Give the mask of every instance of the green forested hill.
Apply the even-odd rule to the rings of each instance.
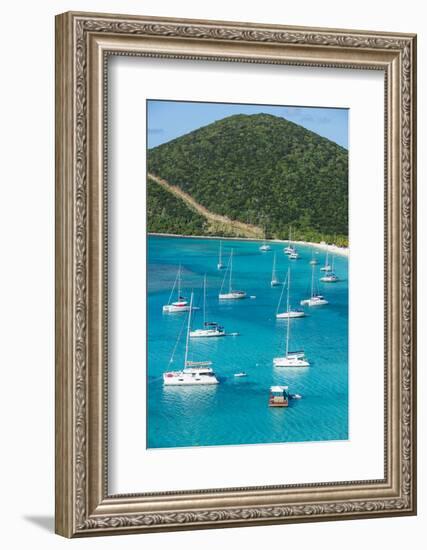
[[[310,240],[333,240],[334,234],[343,245],[348,234],[348,153],[344,148],[296,124],[279,117],[266,114],[231,116],[199,129],[148,151],[148,170],[182,189],[210,211],[234,219],[266,228],[268,237],[287,238],[290,225],[293,229],[294,237]]]
[[[151,180],[147,178],[147,217],[148,231],[155,233],[163,233],[189,235],[204,235],[206,232],[206,223],[205,218],[189,208],[178,198],[173,195]]]

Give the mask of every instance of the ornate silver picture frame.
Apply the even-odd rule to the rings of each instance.
[[[56,17],[56,517],[56,533],[69,537],[212,528],[407,515],[416,514],[416,189],[416,36],[409,34],[308,28],[228,22],[167,19],[162,18],[68,12]],[[108,486],[107,266],[107,139],[108,59],[112,56],[124,56],[246,63],[255,71],[259,64],[380,71],[384,73],[385,260],[384,273],[385,364],[372,366],[384,370],[384,478],[359,481],[311,483],[150,493],[110,494]]]

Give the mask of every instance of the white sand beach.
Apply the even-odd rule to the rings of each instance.
[[[349,257],[349,248],[345,247],[340,247],[333,244],[328,244],[323,241],[319,243],[304,241],[291,241],[295,245],[311,246],[320,250],[324,251],[328,250],[330,254],[335,254]],[[199,239],[210,239],[227,241],[228,240],[241,241],[246,240],[256,242],[264,242],[264,239],[259,239],[240,237],[223,237],[217,236],[195,235],[188,235],[165,233],[148,233],[148,235],[168,237],[177,237]],[[290,241],[286,240],[272,239],[267,239],[266,242],[286,244]]]
[[[340,247],[336,245],[332,244],[328,244],[323,241],[319,243],[303,241],[293,241],[294,244],[297,245],[311,246],[319,249],[324,251],[328,250],[330,254],[335,254],[344,256],[349,257],[349,248],[345,247]],[[270,240],[273,242],[288,243],[288,240]]]

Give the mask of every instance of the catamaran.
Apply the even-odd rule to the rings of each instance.
[[[193,293],[191,293],[190,304],[190,308],[188,312],[188,316],[185,353],[184,362],[184,368],[179,371],[168,371],[163,374],[163,381],[164,385],[172,386],[195,385],[209,385],[218,384],[219,382],[212,368],[211,369],[212,361],[191,361],[188,359],[189,353],[191,318],[193,298]],[[174,352],[173,352],[170,363],[173,361]]]
[[[224,268],[224,264],[222,262],[222,242],[220,239],[219,250],[219,255],[218,259],[217,268],[218,270],[222,270]]]
[[[310,298],[302,300],[299,305],[316,306],[326,305],[329,303],[328,302],[323,296],[319,294],[315,291],[314,280],[315,265],[312,265],[312,269],[311,290],[311,294]]]
[[[281,284],[277,276],[276,269],[276,252],[274,252],[273,261],[272,273],[271,282],[271,287],[273,287],[281,285]]]
[[[301,309],[292,309],[290,306],[290,268],[288,268],[288,272],[286,281],[287,289],[287,307],[285,312],[279,313],[280,308],[284,289],[284,285],[281,293],[279,300],[276,312],[276,319],[286,319],[304,317],[306,313]]]
[[[329,283],[338,282],[339,280],[338,276],[335,274],[334,269],[334,257],[333,255],[332,260],[331,270],[326,273],[325,275],[320,278],[320,281],[323,282]]]
[[[168,304],[163,306],[163,312],[167,313],[186,312],[190,310],[190,306],[186,298],[181,295],[181,279],[182,269],[180,264],[178,270],[174,283],[169,299]],[[176,286],[177,288],[177,300],[172,303],[172,299]],[[198,309],[197,307],[192,309]]]
[[[273,359],[273,365],[279,367],[308,367],[309,363],[306,358],[303,350],[295,351],[290,351],[289,349],[291,320],[292,316],[290,315],[291,311],[290,304],[289,292],[290,284],[290,268],[288,271],[288,281],[287,304],[287,321],[286,344],[286,349],[284,357],[277,357]]]
[[[206,319],[206,275],[204,276],[203,295],[203,323],[202,328],[200,328],[190,331],[190,338],[220,337],[225,336],[225,332],[224,328],[215,322],[207,322]]]
[[[219,295],[219,300],[227,300],[242,299],[246,297],[246,292],[239,290],[233,290],[232,285],[232,278],[233,256],[233,248],[230,253],[229,264],[228,262],[227,270],[224,276],[221,287]],[[227,276],[228,271],[228,292],[223,292],[223,290]]]
[[[324,266],[320,268],[320,271],[328,272],[332,271],[332,267],[329,263],[329,248],[327,248],[326,251],[325,262]]]

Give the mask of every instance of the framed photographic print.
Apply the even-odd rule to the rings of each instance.
[[[56,18],[56,321],[56,532],[67,537],[405,515],[416,513],[415,332],[415,179],[416,39],[414,35],[66,12]]]

